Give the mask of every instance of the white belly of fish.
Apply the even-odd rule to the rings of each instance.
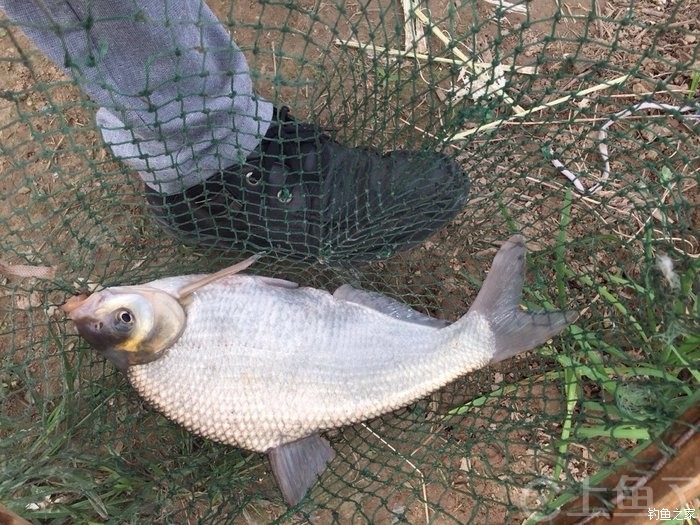
[[[133,385],[142,396],[170,418],[204,437],[262,452],[321,430],[358,422],[404,406],[469,371],[486,365],[493,355],[494,345],[487,323],[477,315],[456,332],[449,327],[440,329],[399,320],[362,305],[337,299],[317,289],[272,286],[263,279],[249,276],[236,276],[207,286],[196,292],[187,309],[186,328],[175,344],[158,360],[129,368],[128,374]]]

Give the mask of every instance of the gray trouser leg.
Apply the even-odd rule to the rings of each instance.
[[[247,62],[225,28],[202,0],[145,0],[131,1],[99,0],[0,0],[0,7],[46,55],[76,78],[82,88],[99,106],[97,121],[104,139],[116,156],[137,170],[146,184],[163,193],[173,193],[198,183],[220,170],[242,162],[258,145],[272,118],[272,104],[257,97],[253,92]]]

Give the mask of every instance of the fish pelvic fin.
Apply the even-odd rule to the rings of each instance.
[[[315,483],[319,475],[326,469],[326,465],[333,459],[335,453],[326,439],[316,434],[288,443],[284,444],[267,451],[273,473],[286,503],[290,506],[295,506],[303,499],[307,492]]]
[[[536,347],[555,336],[579,317],[576,311],[556,311],[544,313],[531,313],[522,311],[519,307],[522,297],[522,288],[524,279],[526,248],[524,238],[519,235],[514,235],[505,242],[497,253],[484,283],[467,315],[475,314],[487,320],[495,340],[495,350],[490,363],[495,363]]]

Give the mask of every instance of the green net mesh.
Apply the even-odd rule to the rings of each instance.
[[[141,180],[106,149],[94,122],[95,105],[6,18],[0,19],[0,254],[3,266],[0,276],[0,501],[36,522],[291,523],[513,523],[550,514],[583,493],[591,494],[589,510],[604,507],[616,494],[592,490],[601,480],[650,444],[669,447],[662,434],[700,396],[699,199],[700,151],[697,90],[700,82],[700,31],[696,2],[614,1],[580,3],[552,2],[429,1],[415,9],[392,2],[213,2],[210,7],[224,21],[249,61],[257,92],[271,101],[288,105],[296,118],[320,124],[345,144],[388,151],[409,146],[440,150],[457,159],[472,179],[471,199],[455,220],[417,247],[370,264],[333,266],[264,257],[253,271],[331,290],[347,281],[397,298],[422,312],[448,320],[458,319],[474,299],[499,243],[515,232],[524,233],[530,248],[524,305],[533,308],[576,308],[583,316],[565,334],[534,352],[471,374],[410,407],[360,425],[327,433],[338,456],[300,505],[289,510],[282,500],[263,456],[198,438],[168,421],[139,398],[123,375],[81,341],[59,306],[72,294],[99,286],[140,283],[164,276],[211,271],[241,259],[242,254],[192,248],[163,233],[144,202]],[[425,34],[420,47],[406,48],[407,20]],[[631,477],[648,474],[648,464],[636,464]]]

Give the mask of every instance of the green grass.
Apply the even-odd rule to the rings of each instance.
[[[693,71],[691,75],[691,82],[688,94],[688,99],[692,99],[696,96],[698,88],[700,84],[700,71]]]
[[[607,311],[612,323],[625,327],[623,341],[615,341],[610,335],[611,329],[585,328],[588,323],[585,317],[571,327],[567,336],[559,341],[559,350],[546,346],[538,352],[555,360],[555,367],[538,375],[504,386],[452,409],[446,417],[475,413],[490,402],[502,399],[525,385],[555,383],[560,385],[564,409],[559,438],[553,445],[553,471],[546,486],[549,490],[548,499],[526,523],[533,524],[582,494],[581,484],[563,474],[572,456],[572,445],[580,445],[592,450],[623,450],[618,459],[608,461],[592,458],[598,465],[587,481],[593,487],[650,445],[659,442],[659,437],[685,410],[700,403],[700,300],[696,292],[700,289],[700,260],[688,258],[675,274],[665,275],[650,248],[652,241],[647,239],[645,257],[649,270],[636,280],[622,274],[603,271],[597,275],[577,273],[567,263],[567,230],[571,223],[571,189],[564,196],[556,245],[553,252],[558,307],[566,308],[570,289],[584,289],[586,296],[601,299],[596,311]],[[557,307],[542,292],[546,287],[526,290],[535,301],[525,299],[528,307],[553,309]],[[594,397],[587,393],[593,385],[597,391]],[[504,211],[506,222],[510,223],[510,214]]]
[[[658,293],[651,277],[640,283],[618,275],[604,274],[602,284],[597,284],[588,276],[576,275],[559,259],[556,265],[558,283],[575,281],[580,285],[594,289],[611,310],[623,318],[631,329],[630,338],[638,343],[644,359],[632,357],[625,348],[606,341],[605,332],[585,329],[585,319],[572,326],[559,351],[546,346],[542,354],[551,356],[558,366],[539,375],[497,389],[451,410],[447,417],[463,415],[512,394],[522,386],[537,383],[557,383],[561,386],[565,409],[558,443],[553,444],[555,461],[551,480],[559,490],[551,493],[546,503],[527,523],[533,523],[580,495],[581,484],[559,479],[571,457],[571,445],[579,444],[596,449],[626,449],[620,459],[606,463],[599,459],[601,467],[588,479],[592,487],[657,440],[682,412],[700,402],[700,348],[697,329],[699,302],[696,293],[700,264],[695,259],[679,277],[680,286],[669,299],[671,308],[664,310],[654,308]],[[638,310],[648,312],[646,316],[635,315],[618,296],[633,291]],[[584,394],[586,387],[594,384],[601,390],[595,399]],[[543,306],[554,308],[541,294],[535,293]],[[559,258],[563,252],[555,250]],[[561,225],[568,224],[565,217]]]

